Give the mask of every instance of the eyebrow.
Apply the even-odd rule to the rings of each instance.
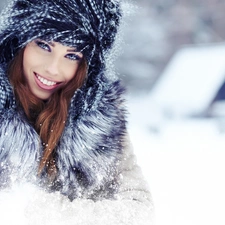
[[[67,49],[67,52],[79,52],[75,49]]]

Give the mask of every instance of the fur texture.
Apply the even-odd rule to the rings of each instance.
[[[120,96],[123,91],[118,80],[117,82],[103,83],[100,90],[91,91],[88,88],[89,93],[79,90],[71,103],[70,111],[64,132],[57,148],[57,165],[59,174],[56,181],[53,186],[49,186],[51,190],[57,190],[73,199],[79,196],[84,196],[94,198],[99,198],[113,194],[117,187],[114,179],[117,172],[117,164],[120,159],[123,147],[123,139],[126,131],[125,110],[123,107],[123,101]],[[0,178],[2,187],[15,180],[25,179],[46,186],[46,174],[43,175],[40,181],[36,176],[36,173],[41,153],[40,139],[33,127],[28,124],[23,112],[18,112],[12,101],[2,103],[5,107],[1,108],[0,121],[0,160],[1,164],[0,169]],[[101,76],[105,76],[102,72]]]
[[[117,174],[117,165],[121,156],[126,128],[125,110],[122,95],[124,90],[119,81],[111,79],[105,71],[105,63],[104,59],[107,53],[112,46],[115,38],[120,16],[121,16],[118,1],[90,0],[53,0],[43,1],[19,0],[13,2],[7,10],[2,14],[0,36],[0,47],[2,51],[0,59],[0,173],[0,184],[2,188],[17,180],[27,180],[41,185],[50,190],[58,191],[72,199],[82,196],[95,199],[112,195],[117,189],[117,182],[115,178]],[[7,65],[19,49],[35,38],[41,38],[49,40],[59,41],[64,44],[75,46],[84,53],[89,62],[88,77],[84,85],[75,92],[70,105],[68,118],[65,129],[56,150],[56,162],[58,170],[58,176],[53,185],[48,185],[45,172],[39,179],[36,174],[42,152],[41,142],[39,136],[28,122],[23,112],[17,110],[12,88],[7,77]]]
[[[89,64],[90,69],[89,73],[95,72],[92,70],[100,70],[104,65],[105,57],[112,46],[115,38],[120,20],[121,14],[120,6],[117,0],[44,0],[38,1],[30,0],[12,0],[8,8],[2,14],[0,22],[0,47],[1,51],[0,62],[9,62],[20,48],[24,47],[29,42],[37,38],[43,39],[47,41],[54,40],[69,46],[76,48],[84,54]]]

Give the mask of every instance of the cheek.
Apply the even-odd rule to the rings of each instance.
[[[65,67],[65,75],[66,73],[65,78],[67,81],[67,82],[73,79],[76,74],[78,70],[78,65],[73,66],[75,65],[72,65]]]
[[[32,51],[32,47],[26,47],[24,51],[23,60],[23,67],[24,71],[28,71],[33,67],[35,66],[38,60],[38,57],[35,55],[33,49]]]
[[[24,67],[29,67],[31,68],[43,65],[46,61],[46,57],[43,56],[45,56],[40,49],[39,50],[37,46],[34,46],[34,44],[29,44],[25,47],[23,57],[23,63]]]
[[[30,61],[31,57],[29,57],[30,55],[28,49],[27,51],[27,47],[24,51],[23,60],[23,71],[25,76],[27,77],[28,76],[28,72],[31,64],[32,64]]]

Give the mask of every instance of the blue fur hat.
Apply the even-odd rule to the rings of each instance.
[[[0,31],[0,47],[1,51],[0,62],[7,65],[19,49],[23,47],[29,42],[37,38],[38,38],[48,41],[56,41],[75,48],[83,53],[88,62],[89,70],[92,69],[98,70],[104,67],[105,57],[114,42],[120,20],[121,14],[119,3],[117,0],[13,0],[7,9],[1,14]]]

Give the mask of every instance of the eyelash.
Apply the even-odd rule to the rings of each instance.
[[[67,54],[65,57],[73,61],[80,61],[81,59],[81,57],[79,55],[75,54]]]
[[[51,52],[51,47],[46,43],[42,41],[36,41],[35,44],[36,42],[37,46],[46,51]],[[81,57],[79,55],[75,54],[68,54],[64,57],[67,58],[70,60],[75,61],[80,61],[81,59]]]
[[[51,52],[51,49],[49,45],[42,41],[36,41],[37,46],[43,49],[44,50]]]

